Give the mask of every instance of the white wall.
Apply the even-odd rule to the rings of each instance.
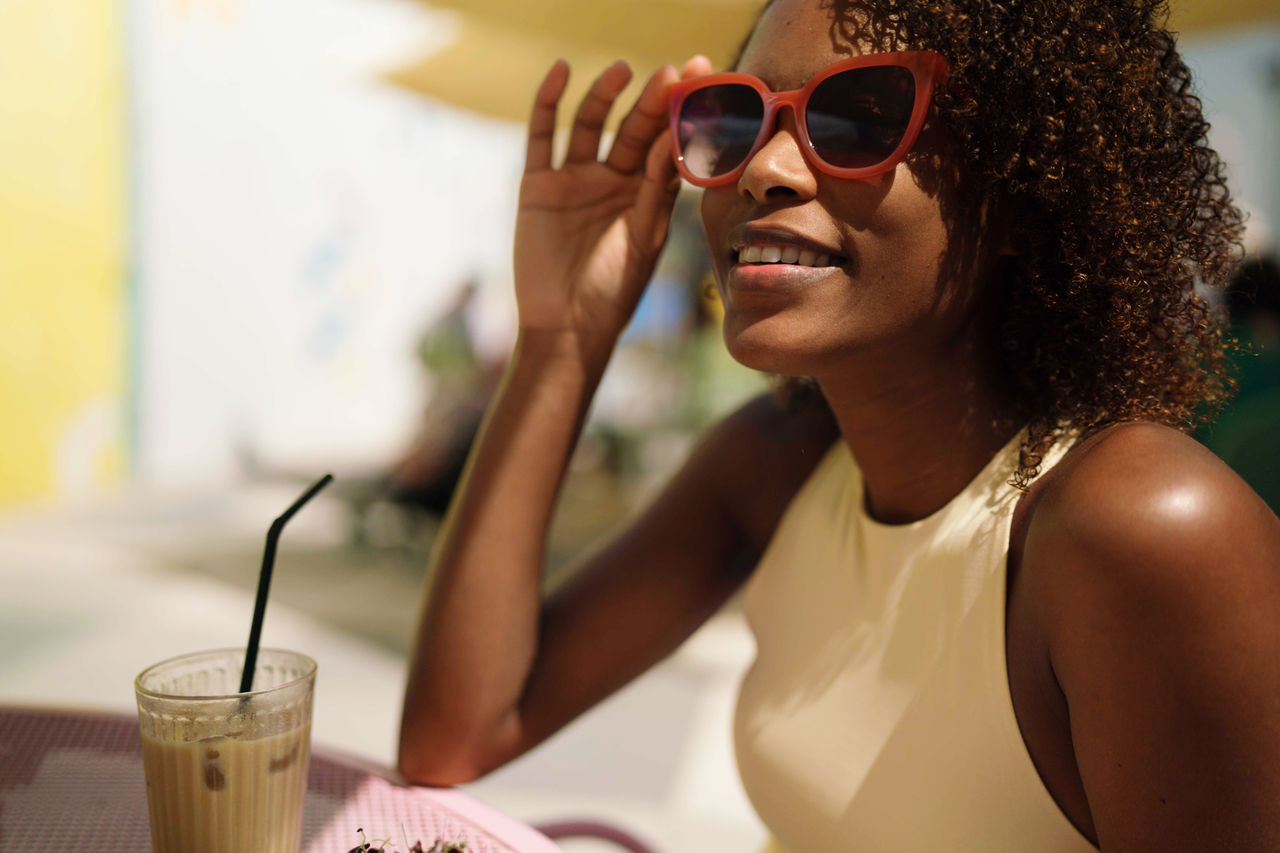
[[[137,472],[151,483],[219,482],[238,477],[237,444],[255,450],[270,467],[358,470],[377,466],[398,450],[424,402],[424,380],[413,359],[414,340],[466,275],[479,272],[499,330],[508,307],[510,242],[522,145],[520,128],[464,115],[383,83],[378,73],[449,40],[451,20],[406,0],[133,0],[130,23],[138,376]]]

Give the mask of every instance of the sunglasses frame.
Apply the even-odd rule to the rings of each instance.
[[[670,124],[675,164],[680,175],[692,184],[706,188],[722,187],[737,182],[752,159],[774,134],[777,115],[782,106],[790,107],[794,115],[804,157],[816,170],[833,177],[847,179],[865,179],[890,171],[902,160],[915,144],[931,103],[935,85],[944,81],[949,71],[948,62],[936,51],[921,50],[870,54],[839,61],[822,69],[800,89],[774,93],[759,77],[739,72],[721,72],[678,82],[670,87]],[[862,68],[886,66],[903,67],[912,72],[915,83],[915,102],[904,134],[895,150],[882,161],[867,167],[838,167],[827,162],[818,154],[810,138],[804,113],[811,95],[827,79],[844,72]],[[705,88],[727,84],[749,86],[758,93],[763,103],[764,112],[756,138],[749,151],[735,168],[723,174],[705,178],[692,175],[679,148],[679,123],[681,110],[689,95]]]

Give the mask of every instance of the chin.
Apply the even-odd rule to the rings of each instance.
[[[822,366],[830,364],[832,354],[819,347],[813,347],[813,340],[805,341],[797,340],[792,336],[772,333],[767,324],[756,323],[737,330],[727,317],[724,329],[724,339],[727,350],[736,361],[753,370],[780,376],[810,376],[822,373]]]

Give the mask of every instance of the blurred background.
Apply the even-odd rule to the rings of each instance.
[[[407,650],[435,525],[515,334],[509,254],[526,108],[543,71],[564,55],[576,72],[570,98],[615,57],[628,58],[642,79],[654,66],[704,52],[723,68],[755,14],[755,0],[83,0],[0,0],[0,700],[131,709],[131,677],[152,661],[197,647],[243,644],[265,527],[311,479],[332,470],[338,482],[292,524],[282,546],[264,643],[320,652],[316,740],[390,764]],[[732,606],[668,662],[525,759],[472,787],[483,800],[526,820],[581,816],[609,819],[675,850],[751,850],[764,837],[737,785],[728,734],[734,687],[753,647]],[[556,522],[547,580],[632,511],[677,463],[701,427],[765,385],[723,353],[692,194],[682,195],[669,249],[601,389]],[[1280,415],[1280,314],[1275,262],[1280,201],[1280,10],[1273,0],[1182,0],[1173,13],[1237,196],[1249,213],[1250,269],[1231,305],[1251,354],[1241,359],[1242,398],[1203,438],[1280,507],[1280,471],[1273,438]]]

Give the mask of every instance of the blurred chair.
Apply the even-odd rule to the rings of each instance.
[[[548,823],[535,825],[535,829],[552,840],[576,838],[587,838],[607,840],[632,853],[657,853],[657,851],[630,834],[616,827],[601,822],[582,820]]]

